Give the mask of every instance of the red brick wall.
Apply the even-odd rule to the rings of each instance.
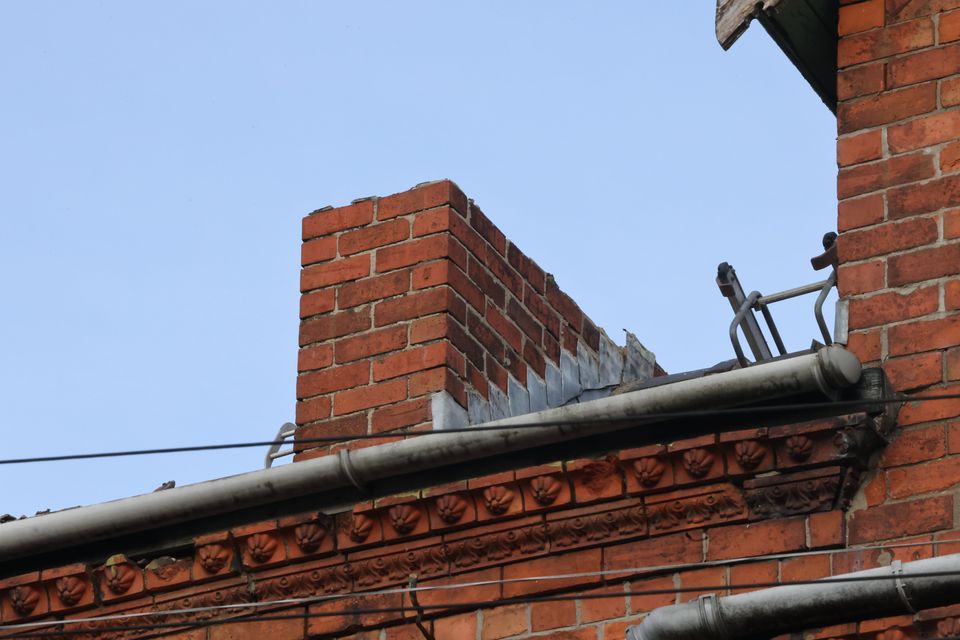
[[[839,290],[849,303],[850,347],[866,363],[881,364],[898,391],[916,395],[960,393],[960,0],[871,0],[841,3],[838,85]],[[933,555],[935,539],[955,539],[956,493],[960,469],[960,401],[907,402],[899,413],[897,433],[847,515],[849,545],[911,540],[921,543],[902,559]],[[859,632],[877,633],[894,624],[916,634],[916,623],[909,617],[887,623],[863,623]],[[852,568],[887,562],[862,552]],[[857,625],[848,626],[834,635],[855,633]],[[942,544],[938,552],[957,551]]]
[[[432,415],[432,395],[445,391],[456,404],[453,409],[464,419],[469,395],[474,395],[474,422],[497,417],[496,407],[507,397],[517,403],[516,389],[539,389],[559,371],[562,351],[600,363],[600,352],[613,344],[537,264],[520,251],[452,182],[441,181],[383,198],[368,198],[344,207],[321,209],[303,219],[302,289],[297,415],[298,437],[350,437],[408,428],[430,428],[436,417]],[[525,401],[531,410],[541,408],[532,396]],[[327,452],[323,446],[298,458]]]

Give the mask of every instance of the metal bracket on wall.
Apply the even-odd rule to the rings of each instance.
[[[424,609],[418,600],[417,593],[417,574],[410,574],[408,582],[409,593],[412,605],[416,611],[416,617],[414,622],[418,629],[426,640],[436,640],[433,634],[433,622],[430,623],[430,630],[423,623]]]
[[[825,344],[829,346],[833,342],[822,312],[823,305],[832,288],[836,285],[836,268],[837,264],[836,243],[837,233],[830,232],[823,236],[824,252],[810,260],[815,271],[832,266],[831,274],[827,279],[769,295],[763,295],[757,291],[745,294],[734,269],[729,263],[724,262],[719,265],[716,281],[721,292],[729,301],[735,313],[729,328],[729,334],[737,359],[743,368],[751,364],[745,355],[738,334],[738,329],[742,331],[745,339],[757,363],[774,357],[755,314],[758,310],[762,315],[780,356],[787,353],[769,307],[772,303],[820,291],[814,307],[814,314]]]

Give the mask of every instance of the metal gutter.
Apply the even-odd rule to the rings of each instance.
[[[960,553],[905,563],[897,561],[886,567],[839,575],[809,584],[785,585],[748,593],[722,597],[710,594],[689,602],[656,609],[638,625],[627,629],[626,640],[732,640],[742,638],[768,638],[783,634],[849,622],[912,613],[924,609],[943,606],[960,601]]]
[[[835,345],[820,351],[708,376],[642,389],[587,402],[490,422],[483,426],[514,427],[508,430],[438,433],[328,456],[75,509],[61,511],[0,525],[0,563],[191,522],[314,495],[328,499],[338,492],[372,497],[398,491],[400,480],[416,476],[422,479],[439,470],[469,478],[478,463],[502,464],[503,458],[519,451],[536,451],[617,431],[631,433],[638,445],[662,441],[664,433],[647,426],[667,419],[644,418],[658,414],[752,405],[810,393],[835,399],[839,391],[858,383],[862,367],[854,355]],[[312,509],[325,509],[337,503],[312,502]],[[707,420],[699,427],[704,433],[716,430]],[[641,427],[630,421],[644,419]]]

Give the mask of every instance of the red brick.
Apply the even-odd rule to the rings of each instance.
[[[339,248],[340,254],[345,256],[398,242],[408,238],[410,233],[409,221],[400,219],[374,225],[355,231],[342,234],[339,238]]]
[[[412,233],[413,237],[418,237],[446,231],[449,231],[452,216],[457,216],[459,215],[448,207],[440,207],[417,214],[413,222]]]
[[[308,400],[297,402],[296,407],[296,423],[302,425],[307,423],[325,419],[329,417],[332,404],[329,397],[319,397]]]
[[[532,603],[530,609],[531,631],[535,632],[573,626],[577,623],[577,609],[576,602],[572,600],[564,601],[558,601],[536,602]]]
[[[841,38],[838,47],[838,66],[841,68],[890,56],[933,45],[934,41],[933,22],[929,19],[921,19],[857,35]]]
[[[339,340],[335,344],[336,360],[338,364],[352,361],[371,356],[398,350],[404,348],[407,343],[407,331],[405,326],[397,326]]]
[[[960,72],[960,45],[950,45],[937,48],[896,59],[888,64],[888,85],[892,88],[946,77]]]
[[[604,548],[603,566],[605,570],[629,567],[655,567],[698,562],[703,560],[703,543],[699,536],[695,537],[682,533],[675,533],[636,541]]]
[[[302,372],[324,368],[330,366],[333,362],[333,346],[326,344],[299,350],[298,355],[298,371]]]
[[[483,623],[481,635],[482,640],[497,640],[523,633],[528,631],[526,605],[521,604],[517,605],[503,606],[494,609],[488,609],[482,611]]]
[[[547,302],[544,297],[537,293],[529,284],[525,289],[524,296],[524,305],[543,326],[551,334],[557,339],[560,335],[560,320],[559,316]]]
[[[333,310],[335,306],[335,290],[331,287],[330,289],[320,290],[304,294],[300,297],[300,319],[328,312]]]
[[[519,578],[600,572],[601,567],[601,549],[595,548],[570,552],[527,560],[523,563],[506,565],[503,569],[504,580]],[[594,584],[600,581],[600,576],[586,576],[544,580],[528,580],[504,583],[503,588],[504,597],[509,598]]]
[[[309,241],[302,244],[301,251],[301,262],[302,266],[306,266],[335,258],[337,254],[336,246],[337,242],[335,237],[326,237]]]
[[[452,240],[447,234],[430,236],[398,245],[379,249],[376,253],[376,270],[381,273],[404,267],[418,264],[450,256],[450,244]]]
[[[960,77],[942,80],[941,82],[940,91],[941,105],[944,107],[950,107],[960,104]]]
[[[538,292],[543,293],[545,285],[545,275],[538,265],[521,251],[512,243],[507,246],[507,258],[510,265],[527,280],[530,285]]]
[[[752,584],[772,585],[778,582],[778,563],[774,561],[766,561],[732,565],[730,569],[730,578],[729,583],[731,594],[744,593],[764,588],[763,587],[736,588],[737,585]]]
[[[905,426],[947,419],[960,416],[960,399],[922,400],[924,396],[956,393],[960,392],[960,385],[944,387],[922,391],[912,394],[913,400],[909,401],[901,408],[898,418],[898,425]]]
[[[545,360],[537,345],[528,339],[524,341],[523,358],[541,379],[545,379]]]
[[[960,171],[960,142],[955,142],[942,148],[940,154],[940,168],[942,173],[951,173]]]
[[[809,547],[813,549],[842,545],[845,539],[844,524],[845,512],[838,510],[814,513],[808,516]]]
[[[300,346],[367,330],[371,325],[370,311],[369,307],[331,314],[300,322]]]
[[[502,361],[505,352],[502,339],[495,333],[475,314],[469,312],[468,317],[468,325],[470,333],[496,360]],[[483,363],[481,358],[481,362],[474,362],[478,368],[482,367]],[[480,353],[482,358],[482,349]]]
[[[323,443],[312,443],[308,441],[313,438],[348,438],[367,433],[367,414],[356,414],[351,416],[328,420],[307,426],[297,430],[295,437],[295,443],[302,443],[296,446],[297,450],[306,449],[321,446]]]
[[[960,453],[960,421],[952,421],[947,424],[948,438],[948,453],[953,454]]]
[[[838,206],[838,231],[843,232],[856,228],[867,226],[881,222],[884,216],[884,203],[882,194],[874,194],[857,199],[841,201]]]
[[[438,391],[445,390],[451,393],[464,406],[466,405],[465,394],[460,391],[462,384],[457,373],[446,367],[439,367],[429,370],[415,373],[409,376],[409,397],[413,398]]]
[[[936,242],[939,236],[937,221],[932,216],[891,223],[882,224],[865,229],[846,232],[838,238],[838,254],[841,262],[854,261],[921,246]]]
[[[838,164],[843,167],[879,159],[883,156],[882,143],[882,132],[878,129],[856,135],[838,139],[837,150]]]
[[[374,309],[375,326],[382,326],[444,311],[448,311],[455,317],[459,319],[465,319],[465,304],[457,298],[452,290],[448,287],[439,287],[377,303]]]
[[[478,368],[483,366],[484,360],[484,350],[480,343],[471,336],[459,323],[451,322],[446,327],[447,335],[454,347],[465,355]],[[461,367],[457,372],[464,373]],[[461,358],[458,362],[463,362]]]
[[[329,393],[358,386],[368,382],[370,366],[368,362],[359,362],[353,364],[306,373],[297,377],[297,395],[298,399]]]
[[[472,203],[470,211],[470,224],[500,255],[506,255],[506,239],[504,235],[483,213],[476,205]]]
[[[944,284],[944,299],[946,309],[951,310],[960,309],[960,280],[950,280]]]
[[[902,392],[921,388],[941,381],[941,356],[939,352],[934,352],[890,360],[885,363],[884,368],[894,388]]]
[[[573,329],[578,333],[582,330],[583,314],[578,305],[569,296],[559,289],[552,275],[548,275],[546,279],[546,296],[547,300],[560,314]]]
[[[830,575],[830,558],[826,554],[784,559],[781,563],[780,579],[785,584],[800,581],[816,580]]]
[[[960,380],[960,348],[952,348],[947,351],[945,356],[946,380],[951,381],[956,381]]]
[[[410,343],[415,344],[430,341],[444,337],[447,333],[447,323],[450,322],[450,317],[446,314],[440,314],[415,320],[410,324]]]
[[[437,619],[434,623],[434,634],[437,639],[441,639],[448,638],[452,639],[461,638],[472,639],[476,637],[478,620],[477,622],[478,614],[475,612],[468,613],[446,618]]]
[[[960,315],[934,320],[920,321],[894,326],[889,329],[889,348],[891,356],[912,354],[939,349],[944,349],[960,345]]]
[[[960,238],[960,208],[948,211],[943,213],[943,219],[944,239],[951,239]]]
[[[373,301],[385,299],[406,292],[410,289],[410,271],[402,270],[385,275],[366,278],[340,287],[337,294],[338,302],[340,309],[345,309]]]
[[[894,440],[885,450],[883,456],[883,466],[888,467],[910,464],[942,457],[946,454],[945,435],[942,424],[928,427],[903,431],[898,432]]]
[[[863,362],[870,362],[879,360],[881,356],[880,330],[874,330],[863,332],[851,332],[848,338],[847,348],[856,355]]]
[[[960,11],[954,11],[949,13],[943,14],[939,17],[938,25],[939,41],[941,44],[950,42],[960,40]]]
[[[839,8],[839,17],[838,34],[843,36],[883,26],[884,22],[884,0],[869,0]]]
[[[518,352],[522,350],[522,334],[520,330],[498,310],[492,307],[487,307],[486,319],[489,324],[514,350]]]
[[[838,177],[838,195],[841,200],[888,187],[931,178],[935,174],[934,155],[921,152],[908,155],[898,156],[885,160],[842,169]]]
[[[485,298],[483,292],[473,284],[457,266],[448,260],[442,260],[421,265],[413,268],[412,283],[413,288],[418,289],[436,286],[440,284],[448,284],[464,298],[474,308],[482,313],[485,306]]]
[[[894,256],[888,258],[888,280],[891,286],[898,286],[956,274],[960,269],[960,243],[955,243]]]
[[[382,221],[394,217],[449,204],[462,214],[467,212],[467,199],[455,184],[447,180],[440,181],[416,187],[408,191],[392,195],[379,200],[377,212],[377,218]]]
[[[949,489],[960,483],[960,457],[949,457],[943,459],[903,468],[898,468],[888,471],[890,497],[895,499]]]
[[[891,152],[896,153],[934,145],[960,137],[960,111],[949,111],[932,114],[900,125],[887,128],[888,144]]]
[[[373,363],[373,377],[375,381],[380,381],[419,371],[446,365],[448,361],[455,362],[456,356],[447,342],[439,342],[429,345],[415,348],[378,358]]]
[[[960,0],[895,0],[887,3],[886,20],[887,24],[936,14],[960,7]]]
[[[518,327],[539,345],[542,339],[542,327],[515,299],[511,298],[507,304],[507,315],[514,321]]]
[[[493,250],[488,248],[485,253],[482,259],[485,265],[492,275],[518,298],[522,298],[524,282],[518,273],[500,256]]]
[[[306,267],[301,272],[301,291],[303,292],[364,277],[370,274],[370,255],[361,255]]]
[[[371,433],[377,433],[413,426],[431,420],[431,402],[429,398],[422,397],[413,400],[379,408],[374,411],[371,420]]]
[[[953,523],[953,496],[946,495],[876,507],[854,512],[850,521],[849,542],[855,544],[897,538],[951,528]]]
[[[595,352],[599,352],[600,331],[592,321],[588,317],[584,316],[583,322],[582,335],[584,342]]]
[[[929,83],[904,89],[842,103],[838,107],[838,129],[841,134],[891,123],[913,116],[933,111],[936,107],[936,83]]]
[[[588,623],[622,617],[626,615],[626,598],[623,585],[617,584],[612,586],[593,590],[584,593],[580,603],[581,623]],[[588,597],[590,596],[602,596],[600,597]]]
[[[805,526],[802,518],[786,519],[720,527],[710,530],[707,560],[736,558],[799,550],[805,548]]]
[[[338,231],[342,231],[350,228],[363,226],[373,221],[373,200],[366,200],[358,203],[330,210],[316,212],[303,219],[302,236],[304,241],[317,237],[325,236]]]
[[[402,378],[364,387],[354,388],[339,392],[334,396],[333,415],[343,415],[366,409],[393,403],[405,399],[406,395],[407,380]]]
[[[497,283],[495,279],[487,270],[483,265],[474,258],[470,256],[469,260],[468,273],[471,279],[498,307],[503,308],[505,305],[505,291],[504,287]]]
[[[899,218],[931,212],[947,207],[956,206],[960,201],[960,175],[953,175],[916,185],[909,185],[892,189],[888,193],[887,197],[889,218]]]
[[[681,572],[679,576],[681,591],[681,600],[691,600],[709,593],[714,593],[718,595],[723,595],[727,584],[725,567],[709,567],[701,569]]]
[[[885,287],[885,263],[880,260],[860,264],[850,265],[840,265],[838,272],[838,286],[842,296],[846,296],[874,291]]]
[[[269,638],[273,640],[300,640],[305,637],[305,616],[298,618],[258,621],[243,621],[233,624],[228,623],[209,626],[209,640],[251,640],[257,638]],[[284,610],[284,614],[302,615],[304,611],[301,606],[292,610]]]
[[[649,592],[645,595],[630,595],[632,612],[648,612],[660,607],[675,604],[676,598],[673,576],[663,576],[654,578],[635,581],[630,584],[630,592]]]
[[[488,380],[499,388],[502,392],[507,392],[508,378],[507,371],[491,356],[488,353],[485,358],[485,368]]]
[[[885,89],[885,63],[881,62],[840,71],[837,76],[837,91],[839,100],[843,101],[869,94],[877,94]]]
[[[912,291],[908,293],[892,292],[879,294],[868,298],[858,298],[850,300],[849,313],[849,324],[851,329],[859,329],[924,316],[937,311],[939,303],[939,289],[935,286],[930,286]]]

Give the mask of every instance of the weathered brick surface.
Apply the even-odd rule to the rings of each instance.
[[[430,395],[444,390],[465,408],[470,389],[486,399],[491,383],[505,394],[510,390],[510,377],[526,385],[529,370],[545,380],[547,363],[558,365],[562,347],[574,357],[583,345],[598,358],[600,331],[532,259],[507,240],[486,215],[447,180],[383,198],[369,198],[347,206],[315,212],[304,220],[301,284],[302,288],[297,423],[316,435],[329,422],[332,432],[345,436],[378,433],[408,428],[431,428]],[[342,420],[356,413],[363,417],[344,428]],[[329,445],[319,444],[317,454],[333,450]],[[301,447],[300,459],[315,455]]]

